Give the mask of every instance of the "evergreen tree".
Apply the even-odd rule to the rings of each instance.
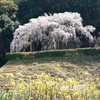
[[[45,13],[52,13],[50,14],[57,13],[61,13],[62,11],[62,13],[66,11],[72,12],[76,12],[80,13],[82,17],[84,20],[83,24],[85,25],[89,24],[95,26],[96,28],[96,33],[98,33],[100,30],[100,0],[20,0],[19,5],[18,3],[19,8],[18,15],[19,19],[22,23],[23,24],[27,22],[29,22],[27,21],[31,18],[37,18],[39,16],[43,15]],[[93,34],[93,35],[97,35],[98,34]]]
[[[3,58],[3,54],[7,52],[9,52],[10,41],[11,43],[13,36],[13,34],[12,34],[15,28],[17,28],[17,27],[19,23],[16,19],[16,13],[18,9],[18,6],[16,4],[15,5],[13,1],[9,0],[0,0],[0,58],[2,59]]]

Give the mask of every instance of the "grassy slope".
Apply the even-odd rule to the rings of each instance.
[[[19,72],[23,74],[22,78],[23,77],[26,81],[26,76],[31,75],[31,77],[34,73],[36,74],[40,74],[44,72],[49,73],[51,73],[52,76],[56,76],[56,75],[60,77],[62,77],[66,79],[68,77],[73,77],[78,78],[79,76],[83,76],[81,77],[86,78],[86,75],[83,73],[87,72],[89,73],[88,77],[91,78],[96,77],[100,77],[100,60],[98,56],[74,56],[70,57],[61,57],[53,58],[55,57],[39,58],[35,59],[19,60],[15,60],[9,61],[1,68],[0,69],[0,74],[7,73],[13,73],[15,74]],[[58,70],[55,68],[59,68]],[[0,83],[2,84],[2,80]]]

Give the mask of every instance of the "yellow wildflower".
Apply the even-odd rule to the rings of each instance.
[[[28,100],[34,100],[34,98],[33,97],[29,97]]]
[[[67,100],[71,100],[71,96],[69,95],[65,97],[66,99]]]
[[[98,78],[96,78],[96,81],[99,81],[100,79]]]
[[[57,64],[58,67],[60,67],[60,64]]]
[[[21,73],[17,73],[16,76],[22,76],[22,74]]]
[[[0,79],[3,79],[5,77],[2,75],[0,75]]]
[[[60,69],[56,67],[55,70],[58,71]]]
[[[14,74],[12,73],[7,73],[7,75],[6,73],[7,77],[14,78]]]
[[[85,72],[84,75],[89,75],[89,73],[87,72]]]

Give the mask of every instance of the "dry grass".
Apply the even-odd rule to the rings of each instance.
[[[91,77],[93,78],[100,77],[100,61],[99,57],[93,56],[77,56],[75,57],[64,57],[52,58],[54,57],[48,58],[41,58],[35,59],[21,60],[17,60],[9,61],[1,68],[0,69],[0,74],[7,73],[13,73],[15,74],[19,72],[23,74],[22,78],[23,77],[26,81],[26,76],[31,75],[32,77],[33,73],[36,74],[40,74],[44,72],[47,73],[51,73],[52,76],[57,76],[61,77],[65,79],[69,77],[79,78],[77,77],[82,76],[84,78],[86,78],[85,73],[87,72],[89,73],[88,77],[91,78]],[[3,84],[2,79],[0,83]],[[16,78],[17,80],[17,77]]]

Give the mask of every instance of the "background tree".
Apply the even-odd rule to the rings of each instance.
[[[13,34],[15,27],[16,29],[19,23],[16,19],[16,13],[18,9],[17,5],[16,4],[15,5],[13,1],[9,0],[0,0],[0,65],[2,63],[4,56],[4,54],[7,52],[9,52],[10,41],[11,42],[13,38],[13,35],[12,32]]]
[[[31,18],[37,18],[39,16],[43,15],[45,13],[52,13],[50,14],[57,13],[62,12],[62,13],[66,11],[76,12],[80,13],[82,17],[84,20],[83,25],[85,25],[89,24],[95,26],[96,28],[95,34],[91,34],[94,35],[98,36],[98,34],[97,34],[100,30],[100,0],[19,0],[20,2],[18,3],[19,9],[18,13],[18,17],[22,24],[26,23]]]

